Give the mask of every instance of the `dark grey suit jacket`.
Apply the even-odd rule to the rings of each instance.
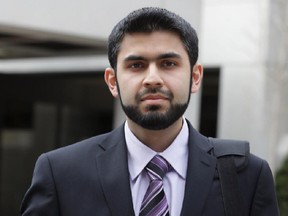
[[[40,156],[36,164],[31,186],[24,197],[21,208],[21,215],[26,216],[104,216],[108,215],[129,216],[134,215],[129,179],[127,159],[127,151],[123,126],[109,133],[94,137],[72,145],[46,153]],[[209,140],[194,130],[188,121],[189,129],[189,158],[185,192],[181,215],[206,216],[225,216],[215,157],[211,154],[212,146]],[[238,174],[241,195],[244,201],[244,208],[247,215],[260,216],[278,216],[278,210],[274,187],[273,178],[267,162],[251,154],[248,166]]]

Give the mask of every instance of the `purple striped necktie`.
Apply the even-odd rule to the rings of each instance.
[[[143,200],[141,205],[140,212],[139,216],[169,216],[169,211],[168,204],[164,191],[163,186],[163,182],[162,180],[164,175],[169,171],[170,167],[169,163],[162,157],[160,155],[156,155],[148,164],[145,168],[150,179],[150,183]]]

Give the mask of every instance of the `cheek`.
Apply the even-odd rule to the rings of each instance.
[[[175,96],[175,102],[178,103],[176,102],[181,103],[186,103],[189,97],[190,91],[187,90],[190,88],[185,88],[187,89],[183,89],[180,93],[179,91],[177,97],[175,94],[174,98]]]
[[[185,76],[185,78],[182,77],[182,79],[175,79],[171,80],[170,84],[168,87],[170,90],[174,95],[174,101],[177,102],[182,102],[186,101],[189,96],[191,92],[190,85],[190,76]]]
[[[128,84],[128,85],[124,83],[118,83],[118,91],[122,101],[125,104],[130,103],[134,100],[135,96],[135,89],[133,89],[132,85]]]
[[[118,83],[118,87],[120,90],[121,97],[122,101],[130,101],[128,102],[134,101],[136,94],[140,91],[142,82],[142,78],[131,74],[127,74],[129,75],[122,75],[120,78],[119,76],[117,81]]]

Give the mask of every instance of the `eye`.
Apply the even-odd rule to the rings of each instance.
[[[134,63],[129,66],[132,68],[142,68],[143,66],[143,64],[141,63]]]
[[[128,68],[129,68],[133,70],[137,70],[141,69],[145,67],[145,64],[142,62],[135,62],[128,64]]]
[[[162,62],[161,65],[162,67],[167,68],[172,68],[178,65],[177,64],[175,61],[167,60],[166,60]]]

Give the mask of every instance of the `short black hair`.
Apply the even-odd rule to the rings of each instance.
[[[116,71],[117,65],[117,58],[121,43],[126,34],[137,33],[143,32],[148,33],[161,30],[168,31],[176,32],[180,36],[181,40],[187,51],[189,58],[191,69],[197,61],[198,57],[198,39],[197,34],[195,30],[188,22],[178,15],[165,9],[156,7],[145,7],[132,12],[119,22],[113,29],[108,39],[108,56],[111,67]]]

